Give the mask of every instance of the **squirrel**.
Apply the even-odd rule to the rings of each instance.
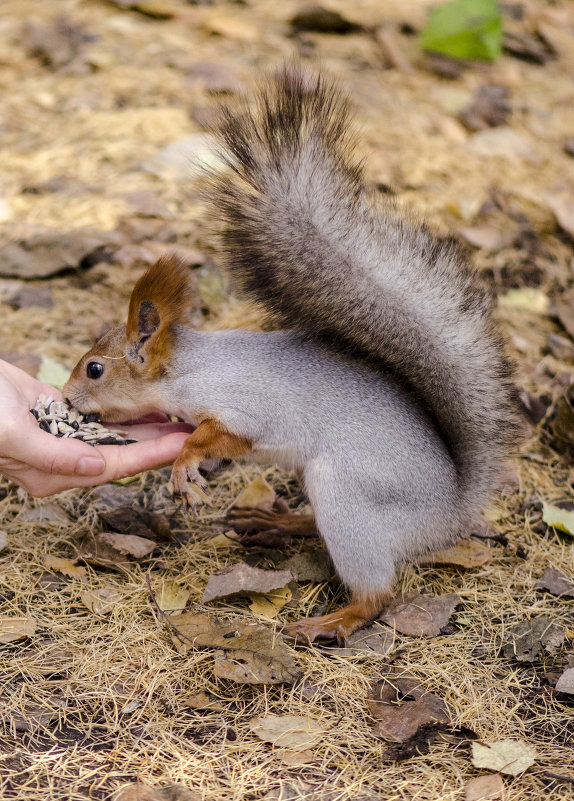
[[[502,466],[514,446],[518,429],[510,365],[491,313],[491,303],[455,240],[435,237],[427,227],[400,216],[391,202],[370,198],[356,146],[347,97],[337,84],[286,64],[264,83],[255,102],[235,111],[223,107],[218,132],[228,170],[210,176],[209,200],[222,226],[222,259],[233,280],[279,324],[279,331],[198,331],[190,324],[195,292],[188,269],[175,258],[161,257],[136,283],[130,298],[127,324],[111,329],[78,363],[64,389],[65,397],[84,413],[96,413],[108,423],[162,411],[196,426],[173,465],[173,491],[193,507],[203,500],[207,485],[199,470],[201,460],[243,457],[263,464],[276,464],[299,472],[314,515],[248,510],[234,512],[229,519],[238,531],[262,530],[255,540],[319,533],[351,598],[347,606],[333,613],[287,623],[284,633],[309,639],[342,639],[374,619],[390,601],[397,567],[428,552],[447,548],[469,528],[497,486]]]

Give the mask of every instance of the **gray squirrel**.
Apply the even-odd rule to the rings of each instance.
[[[351,596],[348,606],[325,616],[301,619],[284,626],[287,635],[317,639],[344,638],[377,616],[390,599],[397,566],[427,552],[446,548],[468,530],[496,487],[502,465],[515,441],[518,430],[510,367],[491,316],[490,303],[454,241],[434,237],[427,228],[400,217],[391,203],[370,199],[357,157],[347,98],[331,83],[288,64],[263,86],[255,102],[235,112],[223,109],[219,134],[229,170],[211,177],[210,198],[214,213],[222,223],[222,259],[243,293],[261,304],[282,329],[264,332],[194,330],[190,322],[195,292],[188,270],[175,258],[162,258],[138,280],[131,295],[127,324],[110,330],[79,362],[63,392],[83,413],[96,413],[108,423],[158,412],[173,414],[196,426],[175,462],[172,477],[175,493],[192,506],[202,501],[207,485],[198,468],[203,459],[241,457],[298,471],[314,514],[300,516],[254,509],[234,512],[229,519],[238,531],[260,530],[256,542],[318,532]]]

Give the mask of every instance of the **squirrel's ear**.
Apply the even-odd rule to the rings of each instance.
[[[131,294],[126,329],[127,349],[128,358],[141,363],[147,360],[151,369],[160,368],[169,363],[173,342],[174,324],[189,324],[194,305],[195,287],[189,269],[177,257],[163,257],[156,262],[137,282]]]

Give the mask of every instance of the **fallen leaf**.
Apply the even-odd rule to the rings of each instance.
[[[0,643],[8,643],[32,637],[36,633],[37,622],[35,618],[31,617],[0,617]]]
[[[217,676],[230,679],[239,683],[264,684],[292,683],[300,676],[300,671],[293,657],[293,652],[284,642],[280,635],[265,626],[221,621],[211,616],[187,613],[182,615],[173,615],[169,619],[173,642],[180,653],[185,654],[188,648],[208,648],[219,649],[215,662],[214,671]]]
[[[231,67],[220,62],[198,61],[190,66],[188,72],[185,82],[185,86],[194,85],[198,85],[205,89],[208,93],[216,94],[225,93],[239,93],[243,91],[245,87],[241,80],[239,79]]]
[[[490,743],[472,742],[472,762],[475,767],[487,769],[515,776],[519,775],[534,764],[536,756],[536,748],[520,740],[506,739]]]
[[[502,16],[496,0],[451,0],[432,9],[427,24],[421,33],[420,44],[424,50],[441,53],[453,57],[464,59],[485,59],[493,61],[500,55],[502,44]]]
[[[452,548],[442,551],[431,553],[418,562],[424,564],[434,564],[443,566],[458,566],[466,568],[471,568],[480,566],[491,560],[492,556],[492,549],[486,544],[470,538],[458,541]]]
[[[168,519],[163,515],[149,511],[136,504],[125,504],[125,494],[120,496],[124,502],[120,505],[110,509],[103,508],[100,512],[100,518],[112,529],[122,534],[133,535],[147,539],[158,539],[170,541],[171,537],[171,532]]]
[[[499,305],[504,308],[528,312],[539,315],[545,316],[549,314],[550,308],[550,300],[547,294],[541,290],[530,287],[522,287],[522,288],[510,290],[499,297]]]
[[[394,644],[394,636],[389,630],[375,623],[367,628],[357,631],[345,639],[345,647],[324,647],[324,651],[332,655],[345,657],[362,655],[364,656],[383,655],[389,652],[392,648]]]
[[[139,488],[133,487],[125,487],[114,484],[104,484],[91,489],[89,496],[89,500],[100,514],[112,509],[117,509],[126,506],[131,509],[133,505],[137,505],[137,497],[139,494]],[[112,524],[111,528],[115,528]]]
[[[123,788],[113,797],[113,801],[201,801],[201,794],[197,792],[191,791],[181,785],[168,785],[164,787],[155,787],[139,783],[134,783]]]
[[[14,727],[17,732],[31,732],[45,728],[57,718],[61,709],[65,707],[66,703],[64,699],[53,695],[52,697],[46,700],[43,706],[35,704],[26,704],[15,714],[11,716],[11,720]]]
[[[241,594],[260,593],[265,594],[273,590],[281,588],[288,584],[292,579],[291,573],[287,571],[267,570],[251,567],[245,563],[239,563],[218,571],[210,576],[202,598],[203,603],[232,595]]]
[[[547,201],[559,225],[570,237],[574,239],[574,202],[564,198],[548,196]]]
[[[559,678],[555,687],[556,691],[568,694],[574,695],[574,668],[568,668]]]
[[[251,43],[259,40],[261,35],[260,29],[251,23],[239,13],[221,7],[216,9],[211,9],[202,16],[202,27],[210,32],[231,40],[237,40],[241,42]]]
[[[262,476],[259,476],[244,488],[232,505],[238,508],[251,508],[255,507],[271,511],[276,499],[276,495],[274,490]]]
[[[160,592],[156,595],[157,604],[162,611],[167,612],[180,611],[184,609],[190,596],[190,591],[181,587],[175,580],[169,580],[162,583]]]
[[[285,586],[269,592],[266,594],[250,593],[249,596],[251,602],[249,608],[255,614],[272,620],[276,618],[278,614],[292,598],[292,593],[289,587]]]
[[[535,589],[546,589],[552,594],[558,596],[574,597],[574,580],[571,579],[558,569],[550,567],[544,573],[540,579],[534,585]]]
[[[230,528],[227,532],[222,532],[207,540],[206,542],[210,545],[217,547],[227,547],[235,541],[237,542],[240,538],[240,535]]]
[[[476,777],[468,781],[465,786],[465,801],[494,801],[503,796],[505,790],[505,786],[501,776],[498,772],[494,774],[489,774]]]
[[[81,595],[81,600],[87,608],[95,614],[100,615],[104,615],[110,613],[118,603],[121,598],[121,594],[110,584],[105,587],[94,590],[88,590]]]
[[[459,114],[460,121],[470,130],[481,130],[485,128],[498,126],[506,123],[511,110],[509,102],[509,91],[507,87],[498,85],[484,85],[477,89],[471,105]]]
[[[308,31],[318,33],[322,33],[345,34],[362,30],[362,26],[350,21],[344,17],[338,12],[316,4],[301,8],[289,21],[294,30],[299,31]]]
[[[54,307],[51,287],[42,287],[30,285],[24,285],[8,298],[7,297],[6,303],[15,309],[19,309],[33,307],[50,308]]]
[[[569,511],[547,503],[543,501],[543,509],[542,520],[548,525],[574,537],[574,512]]]
[[[316,758],[312,750],[306,750],[298,751],[287,749],[279,749],[275,754],[280,757],[282,763],[290,767],[300,767],[311,763]]]
[[[55,503],[45,503],[40,505],[23,509],[18,516],[19,521],[28,523],[49,524],[60,525],[67,524],[71,521],[69,516],[62,507]]]
[[[335,574],[334,567],[328,553],[324,550],[317,550],[298,553],[278,564],[276,569],[289,571],[297,582],[307,582],[322,583],[330,580]]]
[[[207,692],[203,691],[186,695],[182,700],[183,704],[191,709],[200,710],[215,711],[219,712],[225,710],[225,706],[213,696]]]
[[[557,58],[557,53],[549,40],[536,32],[531,34],[525,31],[505,31],[503,39],[503,50],[516,58],[532,63],[543,65],[549,61]]]
[[[375,735],[392,742],[402,742],[416,734],[420,727],[432,723],[449,723],[448,708],[442,699],[425,691],[416,680],[406,677],[391,677],[380,680],[372,689],[368,701],[369,708],[376,721],[373,731]]]
[[[511,240],[509,233],[494,227],[495,226],[468,226],[460,229],[460,233],[469,244],[482,249],[495,251],[507,246]]]
[[[4,530],[0,530],[0,551],[4,550],[7,547],[8,543],[8,539],[7,534]]]
[[[0,276],[22,278],[45,278],[71,268],[86,264],[97,255],[99,251],[122,244],[121,238],[117,233],[100,231],[87,228],[79,228],[69,232],[54,232],[47,229],[4,245],[0,254]]]
[[[46,555],[43,560],[43,564],[47,569],[61,573],[61,574],[73,579],[78,579],[82,581],[87,581],[87,576],[86,569],[75,564],[75,561],[50,555]]]
[[[391,626],[401,633],[411,636],[424,636],[431,637],[438,636],[447,624],[456,607],[460,602],[460,598],[455,594],[440,596],[424,595],[414,592],[406,596],[380,615],[379,619]]]
[[[286,748],[295,751],[304,751],[318,744],[325,735],[325,728],[308,716],[274,715],[254,717],[249,724],[250,729],[261,739],[275,746]]]
[[[121,555],[129,555],[139,559],[148,555],[157,547],[157,543],[148,539],[134,535],[127,535],[111,532],[105,532],[96,536],[96,540],[100,541],[110,546]]]
[[[562,644],[565,638],[565,632],[563,628],[554,622],[547,616],[540,616],[529,620],[525,620],[514,626],[508,630],[502,650],[504,657],[509,659],[513,658],[521,662],[535,662],[543,652],[552,656]]]

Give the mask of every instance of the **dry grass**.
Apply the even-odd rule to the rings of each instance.
[[[454,633],[426,640],[397,635],[393,651],[383,657],[338,657],[317,646],[296,649],[304,679],[294,687],[243,687],[214,678],[209,650],[178,655],[147,594],[146,573],[156,590],[169,578],[192,590],[188,608],[201,610],[200,597],[211,572],[248,556],[236,542],[216,547],[208,543],[226,509],[256,470],[235,465],[211,481],[211,501],[197,519],[176,518],[191,537],[185,546],[162,546],[151,559],[120,573],[87,566],[87,582],[46,574],[45,555],[73,557],[83,534],[100,528],[93,492],[72,492],[38,503],[0,479],[0,528],[7,532],[10,546],[0,553],[0,615],[32,615],[39,623],[32,640],[0,647],[0,798],[22,801],[81,801],[111,798],[116,789],[135,780],[159,786],[178,782],[210,800],[270,799],[460,801],[467,780],[479,773],[471,764],[469,742],[462,737],[437,739],[428,753],[399,764],[388,762],[385,743],[374,738],[366,701],[369,687],[394,664],[447,701],[455,726],[471,728],[481,739],[522,738],[538,748],[537,764],[522,777],[505,779],[507,801],[574,800],[574,783],[549,786],[547,772],[572,776],[573,707],[554,696],[550,682],[572,659],[573,603],[534,590],[534,582],[550,564],[572,575],[573,543],[541,527],[533,498],[554,499],[573,493],[574,472],[563,467],[534,436],[517,465],[520,489],[499,502],[493,525],[506,539],[494,544],[494,560],[475,570],[407,566],[396,589],[459,594],[464,608],[454,615]],[[0,25],[0,85],[3,95],[0,159],[3,191],[12,213],[0,232],[6,242],[37,224],[63,232],[85,225],[114,230],[130,209],[125,193],[151,189],[174,216],[164,226],[181,243],[210,252],[200,204],[188,184],[159,180],[139,167],[161,147],[199,129],[186,113],[191,106],[209,104],[205,91],[185,84],[186,67],[195,60],[225,61],[247,84],[266,66],[294,52],[285,21],[300,3],[251,0],[247,8],[228,4],[195,8],[177,0],[183,20],[151,21],[103,2],[28,0],[4,0]],[[560,60],[538,68],[504,57],[495,65],[475,66],[451,84],[418,67],[416,39],[403,36],[399,43],[415,66],[414,72],[381,71],[381,54],[374,40],[359,34],[343,37],[309,35],[303,44],[351,88],[365,132],[368,178],[399,187],[399,202],[416,209],[445,231],[471,224],[493,188],[500,190],[516,221],[523,214],[543,247],[535,253],[514,245],[496,253],[480,252],[476,263],[500,290],[522,283],[532,261],[540,271],[543,292],[571,284],[571,243],[558,234],[544,197],[567,186],[574,162],[562,152],[563,140],[574,131],[571,92],[574,52],[568,27],[554,28],[557,44],[563,43]],[[101,264],[86,272],[51,279],[55,308],[13,310],[3,305],[0,317],[1,350],[42,353],[72,366],[104,320],[121,320],[140,267]],[[509,86],[513,108],[510,123],[532,146],[527,159],[486,159],[443,133],[461,93],[469,95],[484,82]],[[21,30],[27,17],[45,25],[63,12],[99,38],[87,48],[97,67],[59,72],[47,69],[21,48]],[[259,741],[249,729],[250,718],[267,713],[311,715],[326,731],[307,766],[286,766],[281,752]],[[523,665],[501,658],[500,646],[510,625],[539,614],[548,614],[570,632],[565,649],[553,662]],[[548,315],[507,308],[501,314],[516,354],[521,385],[538,392],[547,333],[561,331]],[[258,326],[257,314],[225,296],[215,274],[206,268],[201,280],[207,327]],[[128,503],[135,498],[154,510],[174,515],[163,472],[144,475],[122,489]],[[345,591],[334,585],[302,587],[298,600],[273,623],[341,603]],[[385,0],[386,20],[421,25],[431,0]],[[82,592],[112,584],[121,596],[111,613],[100,617],[83,606]],[[381,20],[381,0],[358,0],[353,6],[334,0],[329,5],[371,24]],[[56,503],[70,514],[66,525],[24,521],[28,510]],[[293,479],[271,468],[265,476],[295,507],[302,502]],[[187,695],[206,689],[221,701],[223,712],[195,711],[185,704]],[[23,189],[62,175],[80,182],[77,192],[28,192]],[[254,618],[244,601],[211,604],[205,611],[243,620]],[[243,22],[219,36],[212,31],[216,13]],[[547,359],[549,391],[557,389],[551,377],[572,368]],[[15,289],[14,281],[0,281],[0,299]],[[494,224],[508,226],[510,216],[492,211]],[[272,554],[261,558],[272,567]]]

